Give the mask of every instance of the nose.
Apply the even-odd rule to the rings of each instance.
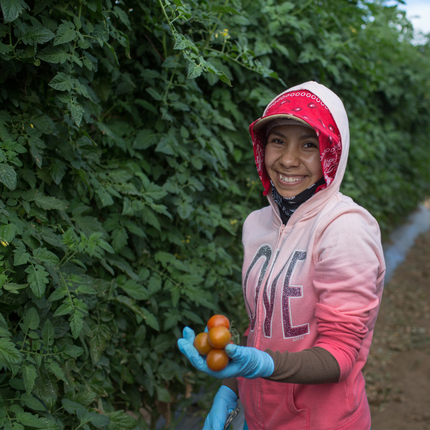
[[[300,159],[298,151],[295,145],[286,145],[281,154],[280,157],[279,161],[284,168],[298,167],[300,163]]]

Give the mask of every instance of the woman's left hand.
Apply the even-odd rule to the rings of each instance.
[[[230,360],[229,364],[221,371],[213,371],[208,368],[205,358],[201,356],[193,345],[195,336],[194,331],[186,326],[183,331],[183,338],[178,340],[178,346],[180,350],[188,359],[195,368],[219,379],[224,379],[236,377],[244,377],[250,379],[254,379],[260,377],[266,377],[271,376],[274,370],[274,362],[270,355],[255,348],[249,347],[244,347],[233,344],[228,344],[225,348],[225,353],[229,356]]]

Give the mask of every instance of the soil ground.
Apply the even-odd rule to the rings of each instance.
[[[391,280],[385,287],[382,303],[375,329],[374,338],[368,361],[364,370],[367,390],[372,416],[372,430],[430,430],[430,231],[418,237],[402,265],[397,268]]]

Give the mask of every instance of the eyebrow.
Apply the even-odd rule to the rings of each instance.
[[[318,140],[319,140],[317,134],[316,136],[316,132],[315,134],[311,134],[305,135],[300,136],[300,139],[305,139],[314,138]],[[277,136],[285,138],[283,139],[288,139],[288,137],[283,134],[279,132],[270,132],[269,137],[272,135],[276,135]]]

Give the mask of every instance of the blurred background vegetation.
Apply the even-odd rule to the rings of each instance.
[[[0,45],[0,273],[0,425],[6,429],[154,429],[160,416],[165,417],[165,428],[175,428],[175,411],[185,411],[195,399],[191,394],[212,381],[193,371],[175,346],[184,325],[201,330],[210,315],[219,311],[235,320],[236,327],[243,331],[247,326],[241,291],[241,226],[248,213],[266,204],[256,172],[247,128],[274,96],[286,88],[312,79],[328,86],[343,98],[351,122],[351,153],[342,190],[375,215],[385,235],[430,193],[430,153],[428,146],[430,107],[430,41],[414,44],[413,28],[403,12],[383,1],[327,0],[145,0],[115,1],[1,0]]]

